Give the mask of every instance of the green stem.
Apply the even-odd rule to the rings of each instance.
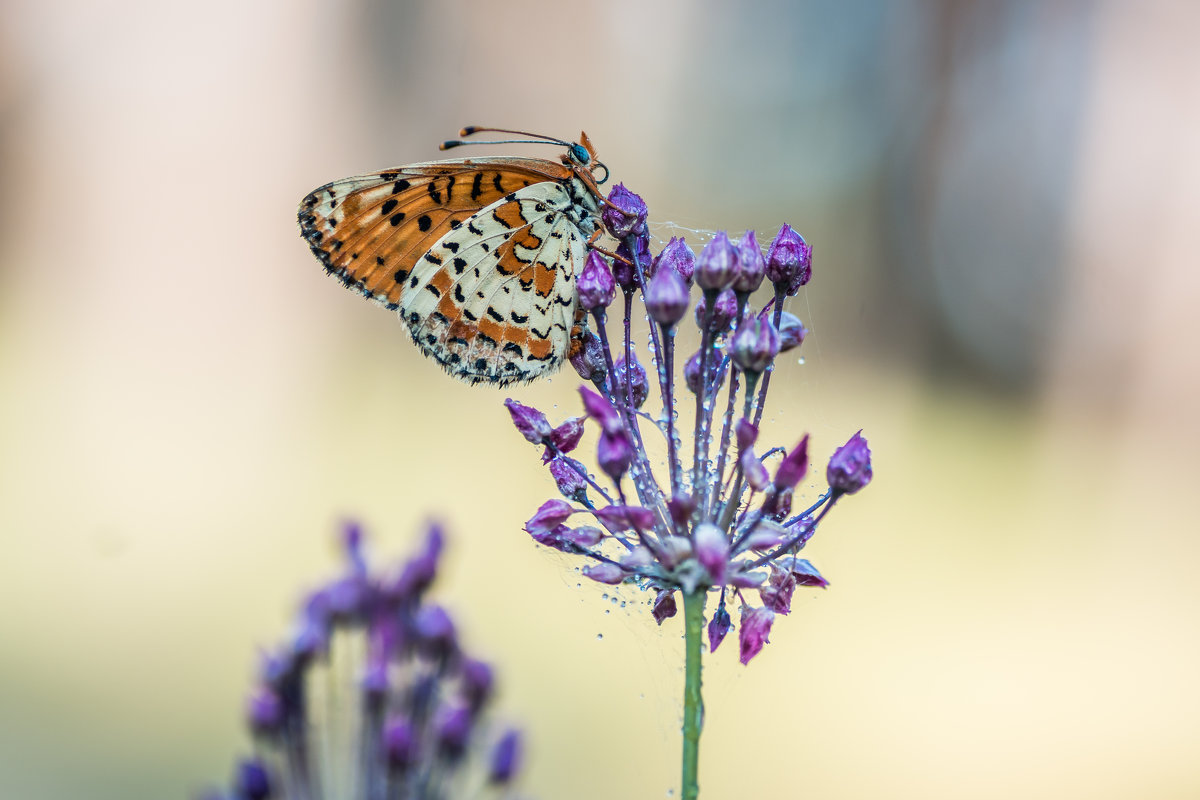
[[[685,671],[683,727],[682,779],[681,800],[696,800],[699,794],[698,777],[699,743],[704,713],[701,689],[701,674],[702,640],[706,587],[699,587],[693,592],[684,594],[685,652]]]

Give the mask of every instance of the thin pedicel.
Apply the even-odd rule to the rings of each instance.
[[[570,360],[580,376],[595,388],[580,387],[584,413],[599,429],[596,461],[611,490],[571,455],[580,441],[583,420],[574,417],[555,427],[540,410],[507,399],[506,405],[519,432],[539,447],[563,498],[548,499],[528,521],[525,530],[539,543],[587,560],[582,574],[604,584],[632,583],[656,593],[650,609],[658,624],[677,613],[676,592],[683,597],[686,657],[684,703],[682,798],[695,798],[701,719],[700,662],[708,596],[717,600],[706,622],[711,653],[734,627],[728,604],[738,602],[739,658],[744,665],[763,650],[776,616],[788,614],[796,586],[826,587],[827,581],[809,561],[797,555],[840,499],[865,487],[872,478],[870,449],[859,431],[832,454],[825,471],[828,488],[799,513],[792,513],[796,488],[809,473],[809,438],[806,433],[792,448],[755,449],[777,355],[800,348],[807,333],[801,321],[782,308],[812,277],[812,248],[787,224],[780,229],[764,255],[752,230],[736,244],[719,231],[697,257],[682,238],[674,238],[656,255],[650,254],[646,206],[640,197],[618,184],[610,193],[601,221],[619,243],[613,260],[591,251],[578,280],[579,299],[590,322]],[[693,283],[701,288],[694,310],[701,348],[684,360],[682,387],[677,375],[676,335],[691,303]],[[638,361],[632,328],[633,301],[640,297],[650,321],[648,346],[654,380]],[[665,438],[666,480],[659,476],[647,448],[642,422]],[[684,387],[694,395],[690,448],[680,439],[680,407]],[[620,343],[614,348],[608,332],[609,313],[619,289],[622,297]],[[657,387],[661,412],[657,420],[642,410],[652,381]],[[751,295],[768,281],[774,294],[761,310],[750,306]]]

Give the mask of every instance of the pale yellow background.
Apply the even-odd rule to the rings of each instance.
[[[666,797],[678,777],[679,620],[655,629],[634,591],[614,605],[520,532],[521,523],[553,490],[532,449],[510,429],[499,391],[455,384],[413,349],[396,319],[326,279],[296,234],[294,206],[311,187],[343,175],[437,156],[435,145],[465,123],[512,125],[572,138],[584,127],[615,175],[647,198],[654,219],[701,230],[797,226],[816,247],[815,280],[790,306],[813,330],[803,366],[789,362],[777,379],[765,441],[789,444],[807,430],[820,460],[861,426],[875,451],[876,482],[834,514],[806,552],[833,584],[801,595],[749,669],[729,646],[710,662],[702,774],[703,797],[944,798],[1182,798],[1200,796],[1200,652],[1196,483],[1199,274],[1195,242],[1200,180],[1199,13],[1188,3],[459,3],[8,0],[0,15],[0,798],[179,798],[225,776],[246,745],[239,714],[258,648],[282,636],[297,595],[334,571],[333,528],[344,514],[363,518],[381,555],[403,554],[427,514],[444,518],[455,534],[438,596],[457,613],[467,642],[500,667],[503,712],[527,726],[531,758],[524,786],[542,798]],[[573,374],[506,393],[561,415],[578,411]]]

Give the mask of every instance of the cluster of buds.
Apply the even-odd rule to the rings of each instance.
[[[520,759],[521,740],[517,730],[492,731],[486,712],[495,690],[492,667],[465,654],[460,646],[453,621],[444,609],[423,600],[435,577],[444,539],[438,526],[427,531],[420,551],[397,571],[375,574],[367,566],[360,527],[348,524],[343,537],[349,564],[344,575],[308,595],[298,616],[295,631],[285,644],[263,656],[257,687],[247,701],[247,719],[255,744],[255,755],[238,763],[230,791],[205,794],[206,800],[318,800],[324,796],[360,800],[445,800],[452,797],[510,798]]]
[[[541,411],[510,400],[505,402],[520,433],[538,446],[563,497],[546,501],[525,526],[536,542],[588,560],[582,574],[604,584],[632,583],[655,593],[651,612],[659,623],[677,613],[676,592],[714,594],[719,598],[707,621],[712,652],[734,627],[727,606],[734,597],[740,604],[740,659],[745,664],[761,650],[777,614],[787,614],[796,586],[826,587],[827,581],[799,553],[839,499],[862,489],[872,478],[870,451],[860,431],[834,453],[825,467],[828,488],[805,509],[793,512],[795,488],[809,475],[809,436],[790,448],[758,449],[758,431],[777,356],[801,347],[806,327],[782,305],[811,279],[812,248],[788,224],[782,227],[764,254],[752,230],[735,243],[719,232],[697,256],[682,238],[672,238],[657,255],[650,254],[646,205],[620,184],[612,190],[602,220],[619,244],[612,258],[592,249],[578,280],[579,299],[590,321],[570,362],[594,388],[580,387],[584,414],[554,426]],[[676,378],[676,336],[693,308],[700,344]],[[647,344],[653,362],[648,370],[638,359],[632,331],[634,299],[640,298],[650,323]],[[598,427],[597,476],[570,454],[578,445],[588,419]],[[685,388],[695,399],[690,454],[681,439],[679,410]],[[614,352],[606,326],[620,289],[624,338]],[[662,437],[666,476],[650,456],[643,429]],[[754,309],[750,298],[766,282],[773,291],[762,309]],[[660,397],[657,417],[643,411],[653,381]]]

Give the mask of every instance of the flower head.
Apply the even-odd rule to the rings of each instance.
[[[769,247],[766,261],[765,274],[775,287],[789,296],[795,295],[803,285],[807,284],[811,278],[812,266],[812,249],[798,233],[785,223]]]
[[[738,250],[730,241],[724,232],[718,232],[716,236],[705,246],[697,260],[695,274],[696,281],[705,291],[718,291],[729,286],[735,277],[738,266]]]
[[[630,191],[619,182],[610,192],[601,217],[603,224],[614,238],[623,239],[631,235],[640,235],[645,232],[648,210],[646,204],[640,196]]]
[[[613,273],[605,259],[595,250],[589,252],[583,268],[578,276],[576,287],[581,305],[588,311],[602,310],[613,302],[616,286]]]
[[[836,492],[847,494],[854,494],[868,484],[873,476],[871,461],[871,453],[866,440],[860,430],[844,445],[837,450],[831,458],[827,468],[827,479],[830,486]]]

